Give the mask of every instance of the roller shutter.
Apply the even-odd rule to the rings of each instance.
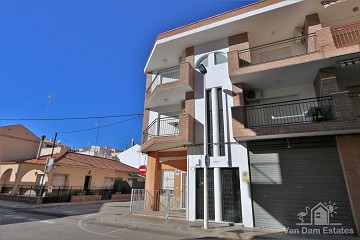
[[[335,139],[330,137],[287,139],[256,142],[252,142],[248,143],[250,169],[251,175],[251,185],[254,213],[255,227],[287,227],[296,228],[296,223],[300,223],[298,214],[305,211],[308,206],[310,210],[319,203],[326,205],[332,205],[337,208],[330,217],[330,222],[342,223],[342,226],[349,228],[354,228],[354,224],[347,192],[342,171],[336,146]],[[304,218],[305,222],[311,222],[311,210]]]

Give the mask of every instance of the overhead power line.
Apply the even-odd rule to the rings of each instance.
[[[139,117],[144,115],[142,114],[125,114],[121,115],[117,115],[103,116],[99,116],[81,117],[73,117],[55,118],[0,118],[1,121],[53,121],[72,120],[79,120],[98,119],[115,118],[126,117],[130,117],[134,116]]]
[[[84,132],[85,131],[93,130],[106,127],[115,125],[129,121],[133,120],[142,116],[139,116],[141,115],[137,116],[136,116],[132,118],[118,122],[113,123],[109,124],[101,125],[96,127],[85,129],[69,131],[62,131],[64,132],[58,131],[57,133],[65,134],[70,133]]]

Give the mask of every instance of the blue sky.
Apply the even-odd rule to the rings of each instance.
[[[118,0],[108,1],[26,1],[2,0],[0,4],[0,72],[1,89],[0,102],[0,119],[16,118],[56,118],[101,116],[143,113],[145,82],[144,67],[157,34],[229,10],[248,4],[250,1],[203,0],[161,1]],[[73,147],[94,145],[97,139],[97,145],[105,145],[122,149],[128,146],[133,137],[136,143],[141,143],[141,135],[142,117],[100,129],[95,130],[73,133],[59,133],[58,137],[63,143]],[[49,138],[53,137],[54,133],[92,128],[96,128],[98,119],[55,121],[14,121],[0,120],[0,126],[22,124],[37,135],[44,134]],[[100,125],[111,124],[130,119],[129,117],[101,119]],[[49,92],[52,97],[49,105]]]

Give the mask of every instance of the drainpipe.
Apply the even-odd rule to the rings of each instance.
[[[41,137],[40,144],[39,145],[37,154],[36,159],[40,159],[39,158],[41,154],[41,152],[45,138],[47,136],[43,135]]]

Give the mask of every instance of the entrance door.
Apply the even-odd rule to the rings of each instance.
[[[196,219],[204,219],[204,169],[202,168],[197,168],[196,171]],[[215,220],[214,196],[214,169],[209,167],[208,172],[208,208],[209,220]]]
[[[89,190],[90,189],[91,177],[92,176],[85,176],[84,186],[84,190]]]
[[[43,174],[37,174],[36,179],[35,187],[36,186],[44,186],[45,184],[45,178],[44,180],[45,175]]]
[[[240,189],[239,168],[222,168],[221,171],[222,193],[222,211],[223,221],[227,222],[231,222],[240,223],[242,220]]]

